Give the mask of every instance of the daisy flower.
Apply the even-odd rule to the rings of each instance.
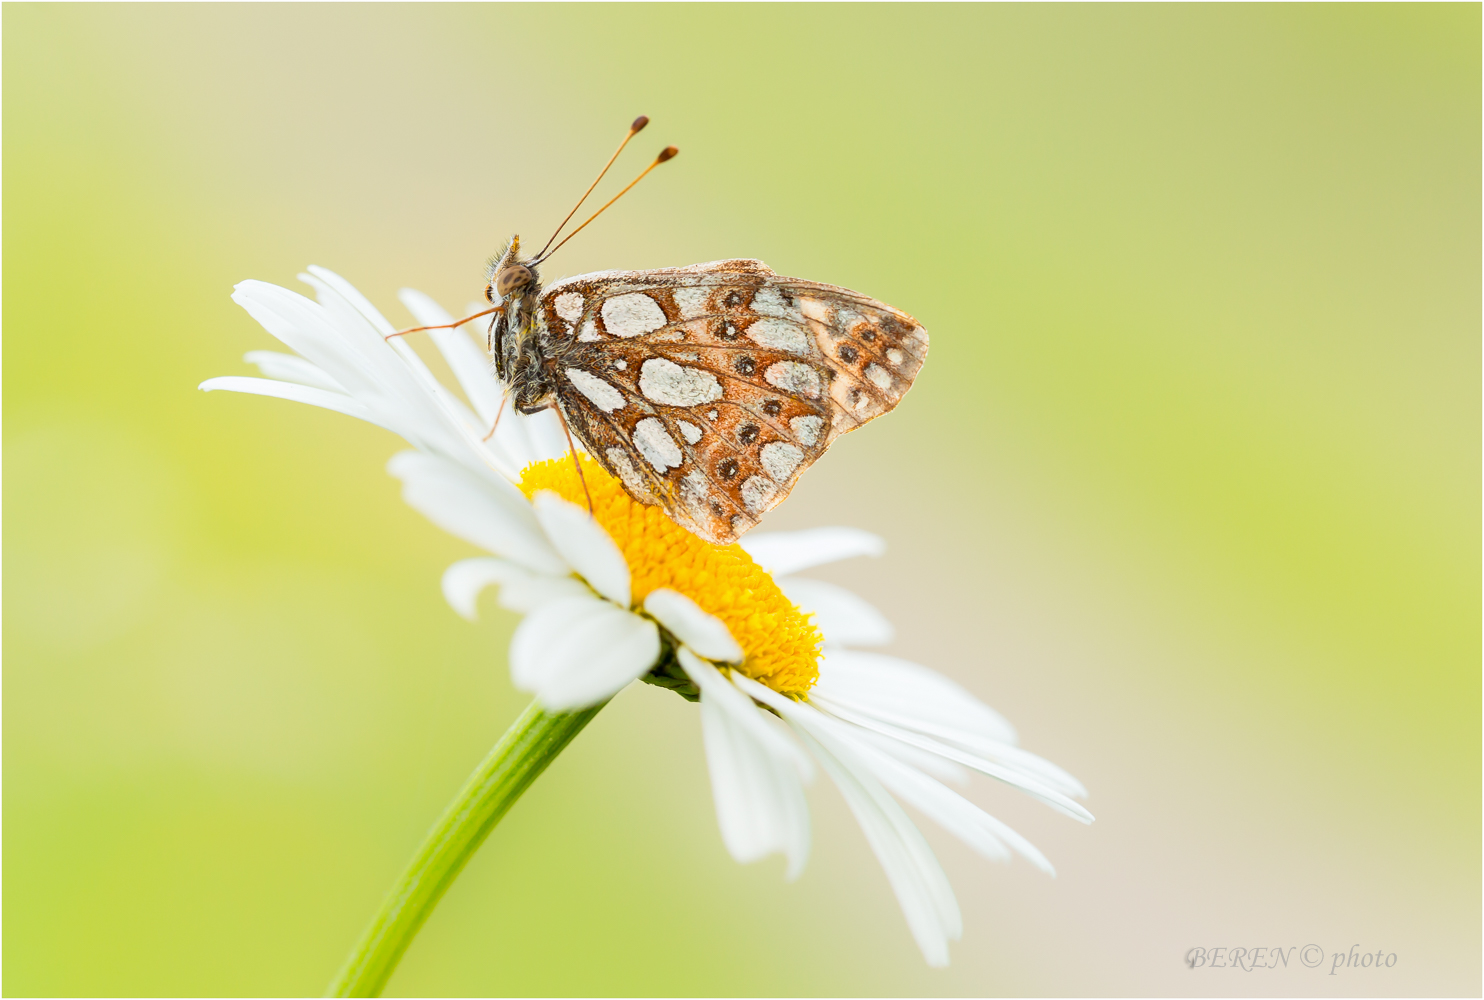
[[[463,399],[443,384],[371,303],[339,276],[318,267],[301,276],[317,293],[317,302],[271,284],[247,280],[232,298],[294,353],[252,351],[245,357],[266,376],[210,378],[200,388],[276,396],[344,413],[389,429],[414,446],[389,461],[408,503],[442,528],[490,554],[453,563],[442,578],[443,595],[458,613],[472,620],[480,591],[497,585],[500,605],[523,616],[508,651],[512,679],[536,701],[511,733],[540,719],[579,718],[540,752],[546,755],[492,811],[485,827],[460,841],[465,860],[514,799],[599,707],[636,679],[668,688],[699,705],[703,741],[723,844],[739,863],[782,853],[790,880],[804,871],[812,839],[804,788],[821,768],[842,794],[880,862],[927,964],[942,967],[963,927],[957,901],[937,858],[902,806],[913,807],[990,860],[1007,860],[1016,853],[1050,875],[1052,866],[1027,840],[954,790],[974,772],[1000,779],[1078,821],[1091,822],[1082,785],[1060,768],[1020,748],[1011,724],[955,682],[914,663],[866,650],[892,641],[893,628],[877,609],[844,588],[796,574],[844,558],[881,555],[885,546],[875,535],[840,527],[747,536],[739,545],[715,546],[681,529],[658,508],[637,503],[592,458],[580,453],[581,479],[553,413],[499,415],[504,393],[483,352],[461,328],[428,331],[457,380]],[[405,892],[395,891],[362,948],[385,950],[377,990],[426,913],[414,917],[399,946],[375,944],[413,899],[415,862]],[[401,301],[422,325],[451,324],[451,316],[422,293],[403,291]],[[469,811],[456,803],[418,857],[433,857],[455,834]],[[506,736],[506,754],[533,754],[536,738]],[[430,908],[463,863],[459,859],[420,905]],[[464,794],[472,801],[495,786],[477,773]],[[367,989],[368,978],[353,984],[343,973],[340,989]]]

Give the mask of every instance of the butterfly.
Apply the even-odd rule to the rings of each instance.
[[[550,252],[523,258],[515,236],[489,264],[485,296],[492,304],[488,344],[496,373],[516,410],[529,415],[553,407],[571,436],[640,503],[660,506],[679,525],[716,545],[734,542],[788,495],[800,475],[839,436],[894,408],[910,387],[927,357],[928,335],[920,323],[904,312],[846,288],[778,275],[757,259],[730,259],[673,268],[586,273],[543,286],[537,268]],[[676,155],[669,147],[609,205],[658,165]],[[641,117],[631,128],[624,144],[649,120]]]

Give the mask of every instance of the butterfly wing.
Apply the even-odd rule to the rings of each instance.
[[[758,260],[727,260],[671,269],[603,272],[566,279],[546,289],[537,308],[556,376],[558,405],[587,449],[639,502],[662,505],[670,516],[693,533],[719,544],[732,543],[789,493],[798,476],[839,436],[892,409],[911,385],[927,354],[928,333],[909,315],[847,289],[776,275]]]

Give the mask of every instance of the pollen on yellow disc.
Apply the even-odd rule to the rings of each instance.
[[[785,695],[803,696],[816,680],[821,635],[809,616],[797,608],[739,545],[716,546],[688,532],[671,520],[660,507],[633,502],[619,482],[585,454],[581,458],[583,474],[592,498],[594,515],[626,557],[632,577],[632,598],[637,608],[650,592],[663,586],[684,594],[725,623],[746,653],[741,672]],[[523,470],[520,487],[528,497],[547,489],[584,508],[588,504],[570,455],[561,459],[534,463]]]

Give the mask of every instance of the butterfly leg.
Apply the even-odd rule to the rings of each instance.
[[[449,323],[409,328],[397,331],[384,337],[387,340],[409,334],[428,330],[456,328],[469,321],[492,313],[497,313],[503,311],[503,305],[498,305],[456,321]]]
[[[503,413],[509,398],[508,392],[502,399],[490,432],[482,439],[482,442],[487,442],[494,436]]]
[[[590,515],[595,515],[594,507],[590,492],[586,483],[570,430],[560,406],[556,404],[554,407],[567,440],[579,481],[582,485],[585,494]]]

